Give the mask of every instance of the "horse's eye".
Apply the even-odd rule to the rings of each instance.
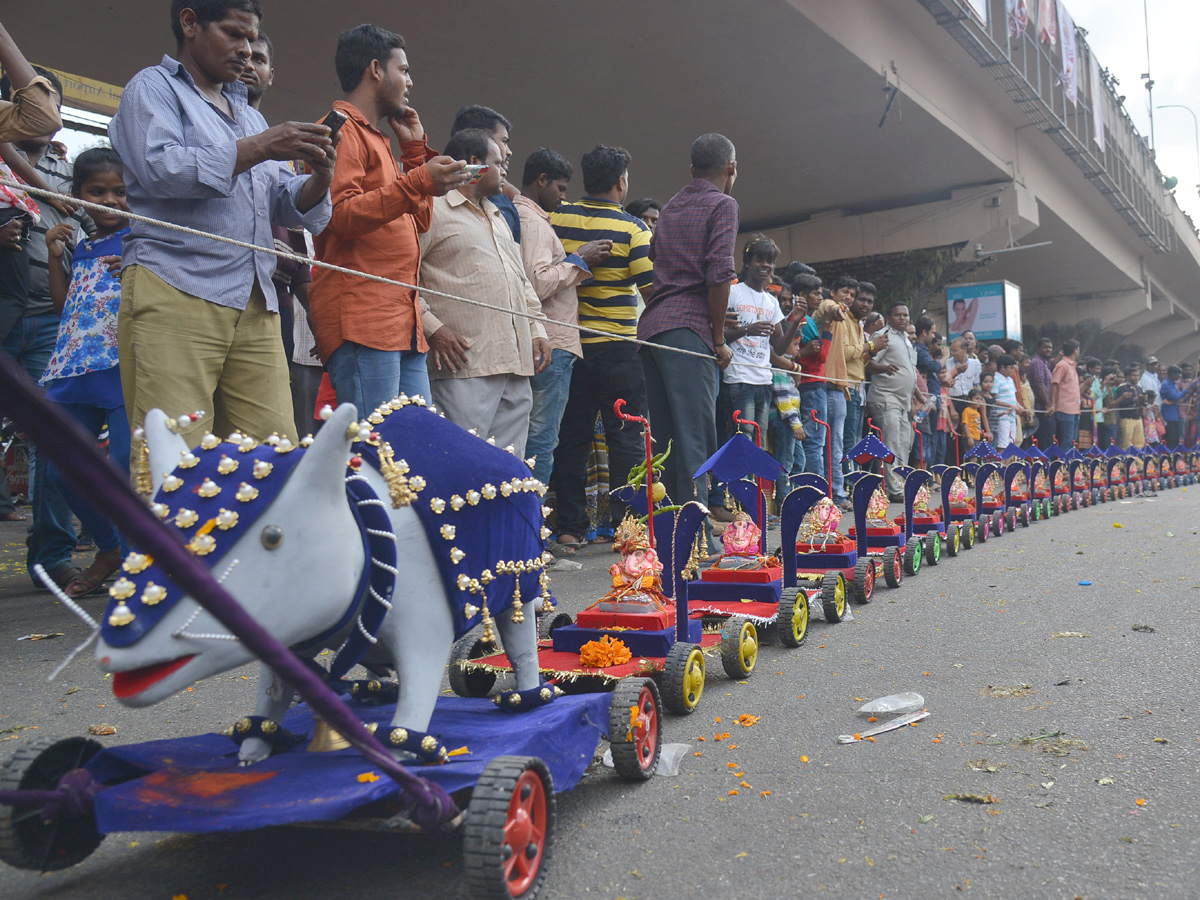
[[[275,550],[283,543],[284,535],[282,528],[276,525],[267,525],[262,531],[261,536],[261,540],[264,547],[269,550]]]

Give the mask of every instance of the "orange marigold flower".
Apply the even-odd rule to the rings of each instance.
[[[730,768],[738,768],[738,764],[733,762],[730,762],[725,765]]]
[[[873,742],[875,742],[875,738],[871,736],[866,736],[865,740]]]
[[[1145,798],[1136,798],[1134,802],[1138,807],[1144,806],[1146,802]]]
[[[590,641],[581,646],[580,657],[581,665],[587,667],[605,668],[629,662],[632,657],[631,651],[621,640],[613,638],[609,635],[605,635],[598,641]]]
[[[362,773],[357,776],[357,781],[360,783],[372,783],[380,780],[380,776],[371,771]]]
[[[877,717],[873,716],[872,716],[867,720],[870,722],[875,722],[877,721]]]
[[[751,785],[750,785],[744,780],[742,780],[738,783],[743,787],[749,789],[751,789]]]
[[[715,719],[715,723],[719,723],[718,724],[722,722],[722,718],[720,716],[716,716]]]
[[[772,791],[768,790],[764,790],[760,792],[760,797],[764,798],[770,795]]]
[[[854,733],[854,735],[853,736],[855,740],[861,740],[861,735],[858,733]]]
[[[733,789],[728,792],[728,796],[735,796],[739,794],[739,790]]]
[[[810,761],[808,756],[803,754],[800,758],[800,759],[802,763],[807,763]]]
[[[749,714],[743,714],[739,716],[738,723],[744,727],[751,727],[757,723],[761,718],[761,716],[756,716]]]

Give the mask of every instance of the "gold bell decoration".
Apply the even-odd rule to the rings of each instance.
[[[153,495],[153,482],[150,467],[150,458],[149,449],[142,429],[138,429],[135,438],[135,445],[131,458],[133,473],[133,482],[136,492],[148,501]]]
[[[491,615],[487,603],[485,594],[482,601],[482,624],[483,628],[482,641],[489,643],[494,642],[496,638]]]
[[[346,749],[351,746],[350,741],[334,728],[324,719],[318,717],[314,719],[314,729],[313,736],[306,748],[306,752],[316,753],[331,752]]]
[[[525,620],[521,598],[521,593],[519,583],[519,574],[515,579],[515,585],[513,597],[511,621],[516,624],[522,624]]]

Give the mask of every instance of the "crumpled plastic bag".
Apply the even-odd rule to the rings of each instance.
[[[667,777],[673,777],[679,775],[681,762],[691,748],[692,744],[676,743],[667,743],[662,745],[658,764],[655,774]],[[611,749],[605,749],[602,760],[603,765],[609,768],[614,768]]]
[[[925,707],[925,700],[921,694],[914,692],[905,692],[879,698],[866,703],[857,710],[860,715],[874,715],[915,712]]]

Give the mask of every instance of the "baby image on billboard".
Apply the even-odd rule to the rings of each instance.
[[[947,317],[949,338],[953,339],[971,331],[980,343],[1007,338],[1004,287],[1003,281],[998,283],[954,286],[947,289]]]

